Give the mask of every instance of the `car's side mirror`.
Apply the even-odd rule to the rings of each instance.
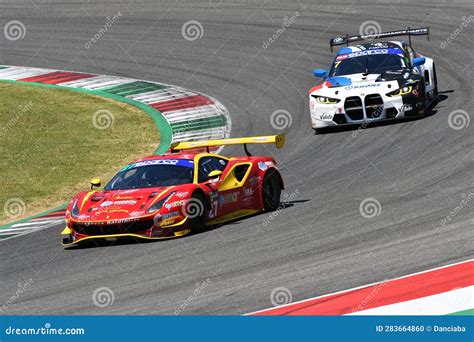
[[[222,171],[218,170],[215,170],[211,171],[208,175],[209,180],[218,180],[222,174]]]
[[[324,69],[316,69],[313,71],[313,75],[316,77],[322,78],[326,78],[328,73],[328,71]]]
[[[99,178],[95,178],[93,179],[92,179],[90,183],[91,183],[91,190],[96,189],[94,188],[99,188],[101,185],[101,180]]]
[[[426,58],[424,57],[417,57],[413,59],[413,66],[417,67],[418,66],[424,65],[426,61]]]

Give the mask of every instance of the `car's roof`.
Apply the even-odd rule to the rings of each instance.
[[[154,160],[175,159],[192,160],[193,160],[196,155],[196,153],[171,153],[173,154],[157,155],[153,155],[147,156],[131,161],[129,164],[143,161]]]

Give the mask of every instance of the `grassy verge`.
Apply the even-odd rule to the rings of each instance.
[[[125,163],[136,157],[148,154],[152,154],[159,142],[159,137],[152,119],[144,112],[130,105],[92,95],[66,90],[20,85],[12,83],[0,83],[0,174],[2,178],[2,186],[0,190],[0,225],[39,213],[67,202],[74,193],[88,188],[90,179],[97,176],[105,182]]]

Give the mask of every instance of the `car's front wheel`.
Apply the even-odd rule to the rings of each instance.
[[[189,222],[189,226],[188,226],[192,233],[200,232],[206,229],[206,221],[208,210],[206,200],[202,194],[198,192],[199,193],[194,193],[188,202],[185,206],[184,211],[184,215],[188,217]]]

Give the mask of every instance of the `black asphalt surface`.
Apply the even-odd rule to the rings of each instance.
[[[242,314],[272,306],[271,293],[275,288],[286,287],[294,301],[362,285],[473,258],[473,203],[459,204],[473,192],[474,122],[460,130],[449,127],[449,114],[462,109],[472,118],[473,98],[472,83],[474,24],[471,20],[443,49],[439,46],[474,13],[473,1],[332,1],[330,5],[308,1],[230,1],[226,0],[182,1],[66,1],[14,1],[0,2],[0,22],[2,26],[12,20],[19,20],[26,26],[26,35],[22,40],[10,41],[0,35],[0,64],[41,67],[126,76],[164,82],[197,90],[217,98],[230,110],[233,122],[232,136],[259,135],[286,132],[287,144],[283,151],[268,147],[253,147],[254,152],[275,155],[286,182],[286,198],[292,199],[286,208],[274,214],[263,214],[196,235],[169,241],[65,250],[60,245],[60,226],[0,242],[0,303],[4,314]],[[315,67],[328,67],[332,57],[328,44],[330,37],[359,32],[360,24],[373,19],[385,30],[425,26],[431,26],[431,41],[423,37],[413,39],[414,49],[436,60],[441,100],[424,119],[364,129],[355,134],[353,129],[314,136],[310,124],[306,91],[318,82],[311,74]],[[203,26],[202,37],[191,42],[182,37],[182,25],[194,19]],[[361,201],[374,197],[380,204],[379,216],[364,218],[359,209]],[[272,126],[271,115],[278,110],[290,112],[291,125],[282,131]],[[94,305],[93,292],[107,286],[113,293],[113,301],[104,307]],[[122,15],[88,50],[84,45],[119,11]],[[26,282],[30,283],[18,297],[14,293]],[[451,212],[455,213],[446,225],[441,222]]]

